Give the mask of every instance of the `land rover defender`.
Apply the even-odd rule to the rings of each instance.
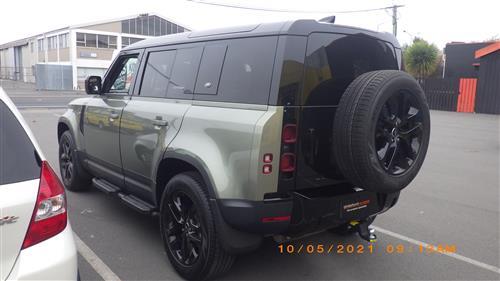
[[[60,170],[64,184],[69,191],[84,191],[92,186],[116,197],[141,213],[159,216],[161,233],[170,262],[182,277],[192,280],[212,278],[228,270],[236,255],[255,249],[265,237],[273,237],[278,241],[285,241],[323,230],[358,232],[363,239],[374,241],[375,236],[368,227],[375,217],[395,205],[401,192],[416,176],[424,160],[429,142],[430,116],[424,94],[416,80],[402,70],[402,50],[393,35],[313,20],[292,21],[178,34],[144,40],[121,50],[103,78],[95,76],[88,77],[84,86],[90,97],[73,100],[58,124]]]

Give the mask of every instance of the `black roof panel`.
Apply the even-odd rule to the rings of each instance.
[[[146,39],[129,46],[124,50],[154,47],[164,45],[188,43],[200,42],[214,40],[259,36],[282,35],[289,35],[308,36],[310,33],[317,32],[340,33],[345,34],[361,34],[372,37],[392,43],[394,46],[399,48],[399,44],[394,36],[388,33],[382,33],[360,28],[322,22],[314,20],[296,20],[290,21],[270,23],[233,27],[181,33]]]

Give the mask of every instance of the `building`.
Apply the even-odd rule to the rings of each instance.
[[[457,42],[447,43],[444,49],[445,63],[444,62],[443,77],[446,78],[477,78],[478,72],[476,66],[479,60],[475,58],[475,51],[484,47],[488,45],[490,42],[470,43]]]
[[[189,31],[187,26],[154,14],[143,14],[134,16],[111,20],[70,26],[0,45],[0,78],[36,83],[37,89],[49,89],[53,90],[66,89],[83,89],[85,78],[90,75],[103,75],[117,53],[124,47],[146,38]]]
[[[457,95],[449,95],[446,99],[451,106],[450,110],[455,110],[461,112],[470,112],[494,114],[500,114],[500,41],[490,41],[492,42],[470,43],[451,43],[447,44],[444,51],[445,55],[445,64],[442,82],[443,85],[456,85],[448,92],[457,92]],[[432,100],[431,96],[428,100]]]
[[[475,103],[475,111],[478,112],[493,114],[500,114],[500,41],[492,43],[480,49],[475,52],[475,59],[479,60],[477,67],[479,69],[477,91]]]

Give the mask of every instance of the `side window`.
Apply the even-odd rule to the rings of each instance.
[[[36,152],[34,147],[23,128],[8,107],[0,100],[0,185],[30,180],[40,177],[40,168],[36,156]]]
[[[174,50],[170,50],[168,51],[163,51],[153,52],[149,53],[141,85],[140,96],[155,97],[165,97],[167,92],[168,83],[169,83],[176,51]]]
[[[222,67],[226,53],[227,47],[226,43],[222,45],[207,45],[204,49],[196,83],[195,92],[197,94],[209,94],[213,95],[217,94],[218,85]]]
[[[170,83],[168,84],[167,97],[171,98],[186,99],[192,99],[195,84],[196,76],[198,72],[202,51],[202,47],[194,47],[192,48],[178,49],[174,61]]]
[[[225,102],[257,104],[267,104],[269,97],[270,87],[278,37],[276,36],[269,36],[267,37],[259,37],[236,39],[228,41],[228,46],[223,65],[217,95],[196,95],[196,100],[222,101]]]
[[[113,67],[111,74],[110,81],[111,83],[108,91],[104,92],[128,94],[132,83],[138,68],[138,58],[136,54],[131,56],[125,56],[121,58],[117,61]]]

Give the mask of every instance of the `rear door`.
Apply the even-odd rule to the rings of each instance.
[[[343,93],[351,82],[360,75],[370,71],[388,69],[398,69],[398,61],[394,47],[389,43],[362,34],[356,35],[325,33],[314,33],[309,36],[308,41],[305,60],[304,83],[303,90],[296,102],[299,109],[299,114],[297,153],[297,178],[296,189],[311,187],[330,185],[337,183],[342,179],[332,153],[332,147],[337,144],[332,142],[333,132],[333,122],[336,110]]]
[[[202,44],[189,44],[178,48],[174,46],[153,48],[148,50],[140,70],[142,81],[138,82],[137,89],[123,112],[120,128],[120,146],[123,163],[123,169],[125,176],[125,185],[127,190],[147,200],[153,201],[151,187],[155,183],[156,169],[158,162],[162,159],[163,153],[168,145],[176,135],[180,127],[185,113],[191,105],[196,78],[203,50]]]
[[[34,208],[38,191],[38,186],[40,174],[40,162],[36,151],[32,143],[22,127],[13,114],[3,101],[0,100],[0,280],[4,280],[9,274],[21,249]]]
[[[97,176],[103,178],[116,185],[123,186],[122,166],[120,153],[119,136],[119,127],[123,109],[128,102],[135,82],[136,73],[139,65],[140,52],[130,52],[121,55],[117,58],[107,75],[103,83],[103,94],[95,97],[89,101],[85,108],[84,123],[83,127],[85,144],[85,150],[89,169]]]

